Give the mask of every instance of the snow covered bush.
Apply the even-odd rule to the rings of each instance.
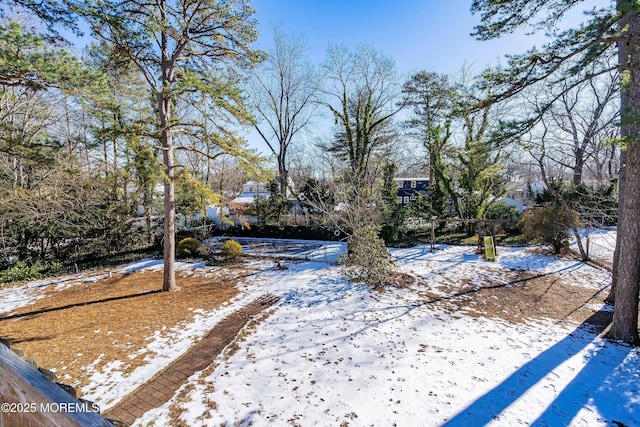
[[[348,277],[353,280],[366,283],[374,286],[378,286],[384,283],[392,269],[392,264],[389,253],[383,241],[378,235],[379,227],[372,225],[365,225],[355,230],[348,240],[348,252],[345,264],[345,271]]]

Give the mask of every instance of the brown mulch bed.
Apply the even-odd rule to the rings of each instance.
[[[557,274],[537,274],[529,271],[504,269],[499,278],[500,282],[496,282],[496,269],[485,269],[478,267],[473,270],[473,276],[454,281],[447,280],[446,273],[441,273],[443,282],[449,285],[438,287],[438,293],[432,292],[428,282],[405,273],[393,273],[380,290],[396,288],[412,288],[423,298],[425,304],[439,304],[451,311],[475,317],[499,318],[511,322],[519,323],[539,319],[549,319],[581,323],[593,316],[593,305],[603,304],[611,288],[605,284],[600,290],[576,285],[570,279]],[[588,263],[597,268],[610,271],[610,265],[595,260]],[[531,248],[529,252],[545,254],[550,252],[545,248]],[[565,255],[575,259],[575,254],[569,253]]]
[[[473,296],[467,295],[459,301],[459,312],[475,317],[481,317],[500,318],[513,323],[518,323],[538,319],[551,319],[579,323],[583,322],[592,315],[594,310],[588,305],[595,304],[603,304],[609,290],[600,291],[575,285],[557,275],[537,275],[524,271],[516,272],[518,278],[512,281],[509,285],[491,288],[481,288]]]
[[[144,364],[145,356],[150,355],[146,344],[156,331],[169,330],[192,320],[196,314],[193,310],[214,310],[238,294],[237,284],[247,273],[247,269],[238,266],[219,270],[208,269],[206,273],[177,273],[178,291],[148,293],[162,288],[162,271],[140,271],[129,274],[118,274],[93,282],[80,283],[62,290],[56,290],[54,285],[46,290],[47,296],[11,314],[28,314],[24,317],[0,320],[0,337],[9,340],[13,347],[23,350],[26,357],[35,359],[41,367],[55,370],[59,379],[79,387],[87,385],[91,373],[82,368],[94,363],[97,370],[110,361],[119,360],[125,363],[121,371],[128,372]]]
[[[450,311],[476,317],[498,318],[511,322],[520,323],[538,319],[549,319],[581,323],[593,315],[593,305],[603,304],[609,292],[608,285],[599,290],[575,285],[571,281],[556,274],[535,274],[529,271],[505,270],[501,278],[504,282],[496,283],[495,279],[496,271],[491,272],[476,268],[473,278],[461,279],[447,287],[439,287],[440,292],[444,291],[446,296],[430,292],[428,282],[417,281],[415,287],[427,304],[441,304]]]

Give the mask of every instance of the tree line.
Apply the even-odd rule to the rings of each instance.
[[[323,64],[310,63],[304,38],[274,29],[273,49],[265,53],[252,47],[258,36],[251,6],[247,0],[136,1],[108,2],[57,0],[10,0],[4,8],[0,36],[0,234],[4,266],[14,260],[67,259],[113,252],[154,240],[158,229],[163,231],[164,290],[175,289],[176,214],[192,215],[207,204],[219,202],[247,178],[276,178],[280,195],[294,197],[323,213],[329,224],[359,238],[394,231],[403,213],[397,207],[393,178],[398,175],[429,177],[429,195],[414,205],[415,214],[427,218],[482,219],[510,180],[530,181],[539,176],[565,212],[573,207],[556,185],[564,180],[579,188],[588,179],[608,197],[617,189],[621,203],[617,212],[620,233],[614,264],[614,290],[610,297],[617,305],[610,337],[637,344],[638,285],[640,280],[638,202],[637,85],[638,6],[632,1],[620,0],[614,5],[589,11],[581,27],[560,31],[556,25],[571,8],[550,0],[472,1],[472,12],[480,14],[481,22],[473,34],[480,40],[494,39],[521,27],[548,32],[551,41],[544,47],[508,57],[506,64],[474,74],[467,68],[450,75],[424,70],[405,77],[397,72],[393,58],[369,46],[329,45]],[[93,39],[80,58],[74,56],[61,31],[78,34],[87,27]],[[261,156],[241,137],[243,128],[252,128],[267,145],[273,158]],[[331,123],[318,133],[318,122]]]

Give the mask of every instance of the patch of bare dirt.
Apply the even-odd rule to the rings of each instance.
[[[533,275],[527,272],[521,272],[521,278],[511,284],[502,287],[479,290],[473,298],[466,298],[460,308],[463,312],[472,316],[499,318],[512,322],[520,322],[532,319],[544,318],[581,323],[593,314],[593,309],[586,304],[603,303],[607,292],[600,292],[571,284],[557,275]]]
[[[474,278],[469,278],[451,285],[446,291],[448,296],[437,295],[429,292],[427,283],[420,283],[425,289],[424,294],[431,302],[445,304],[451,310],[474,317],[498,318],[515,323],[544,318],[578,323],[582,323],[593,315],[591,304],[603,304],[609,289],[596,290],[574,285],[569,281],[556,274],[537,274],[527,271],[506,271],[502,278],[505,282],[495,284],[495,271],[490,274],[479,269]]]
[[[95,367],[99,369],[110,361],[119,360],[126,364],[121,370],[128,373],[144,363],[149,338],[157,331],[168,330],[192,320],[196,314],[194,310],[211,310],[217,308],[238,294],[237,283],[249,272],[240,266],[200,274],[177,273],[178,291],[148,293],[162,288],[162,271],[135,272],[130,274],[107,277],[94,283],[85,283],[56,291],[54,287],[47,291],[47,296],[16,312],[28,315],[20,318],[0,320],[0,336],[9,340],[14,348],[22,349],[27,357],[35,359],[41,367],[56,370],[59,379],[81,387],[87,385],[90,372],[86,372],[83,368],[99,360]]]

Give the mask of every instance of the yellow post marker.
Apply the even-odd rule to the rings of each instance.
[[[493,236],[484,236],[483,240],[484,244],[484,252],[485,260],[495,262],[496,260],[496,256],[495,247],[494,243]]]

